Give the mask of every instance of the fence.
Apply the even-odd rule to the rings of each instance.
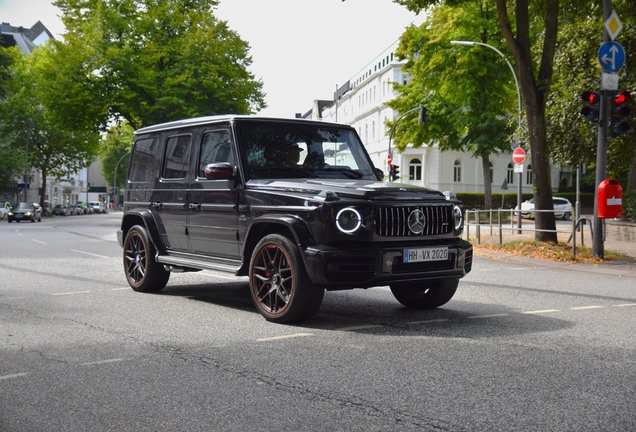
[[[556,230],[538,229],[535,225],[523,227],[523,218],[521,228],[516,226],[518,210],[510,209],[497,209],[493,210],[465,210],[465,228],[466,240],[470,240],[471,232],[471,228],[474,228],[477,244],[481,244],[482,230],[486,230],[491,239],[494,236],[498,236],[499,244],[503,244],[505,235],[507,241],[521,240],[525,232],[526,238],[528,233],[533,234],[537,232],[545,232],[556,233],[557,235],[568,236],[567,242],[572,241],[572,256],[576,257],[576,233],[580,231],[580,247],[584,246],[585,239],[584,226],[589,223],[591,236],[593,239],[593,228],[590,220],[584,216],[577,218],[573,218],[572,222],[569,226],[561,224],[556,226]],[[534,209],[532,213],[545,212],[555,212],[555,210],[540,210]],[[562,227],[568,227],[566,230]]]

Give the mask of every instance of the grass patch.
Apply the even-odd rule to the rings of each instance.
[[[604,259],[600,259],[592,255],[592,249],[585,247],[577,247],[576,257],[572,258],[572,248],[571,244],[562,243],[556,244],[548,242],[528,241],[517,241],[500,244],[492,244],[488,243],[477,244],[473,244],[474,250],[493,250],[506,252],[512,255],[516,255],[534,258],[544,259],[553,261],[575,263],[589,263],[594,264],[611,261],[624,258],[633,258],[624,254],[613,252],[604,251]]]

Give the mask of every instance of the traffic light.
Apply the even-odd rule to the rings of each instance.
[[[391,182],[396,180],[400,177],[397,175],[399,172],[399,166],[397,165],[392,164],[390,165],[389,174],[389,181],[391,181]]]
[[[610,92],[610,97],[611,105],[609,133],[611,138],[615,138],[620,136],[627,132],[630,129],[630,125],[624,120],[630,113],[630,109],[625,105],[632,97],[630,93],[626,91],[620,92],[621,91]]]
[[[585,105],[581,111],[581,114],[589,121],[593,123],[598,123],[599,121],[600,113],[599,115],[600,107],[601,93],[598,91],[586,91],[582,93],[582,99],[585,103]]]
[[[427,108],[423,107],[420,107],[420,109],[418,121],[419,124],[423,124],[426,123],[427,119]]]

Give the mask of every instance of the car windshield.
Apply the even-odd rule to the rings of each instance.
[[[357,179],[378,180],[372,166],[356,134],[351,129],[334,126],[323,126],[311,124],[298,124],[251,121],[239,123],[237,127],[240,154],[248,180],[254,179],[301,178]]]
[[[15,210],[30,210],[34,207],[30,204],[28,203],[18,203],[12,208]]]

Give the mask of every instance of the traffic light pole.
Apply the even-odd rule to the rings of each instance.
[[[602,259],[604,258],[604,239],[603,220],[598,217],[599,203],[598,185],[606,178],[607,170],[607,129],[609,117],[609,92],[601,88],[601,94],[598,129],[597,154],[594,209],[593,230],[593,243],[592,252],[593,256]],[[606,21],[610,16],[612,12],[611,0],[603,0],[603,20]],[[611,39],[606,29],[603,30],[604,35],[603,41],[608,43]]]

